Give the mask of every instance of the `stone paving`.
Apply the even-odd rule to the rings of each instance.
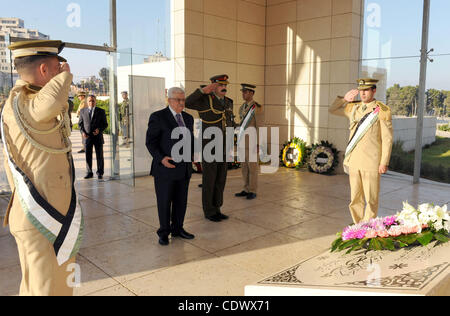
[[[77,168],[77,190],[84,212],[86,224],[84,242],[77,261],[81,265],[82,285],[74,291],[78,296],[91,295],[176,295],[189,296],[228,295],[239,296],[244,294],[244,287],[327,250],[336,233],[352,222],[348,209],[350,191],[348,177],[344,175],[326,176],[282,168],[274,174],[260,176],[258,198],[252,201],[234,197],[234,193],[242,191],[240,170],[230,171],[225,192],[225,201],[222,211],[231,217],[228,221],[214,223],[204,219],[201,204],[200,175],[194,175],[190,187],[185,229],[197,236],[193,241],[187,241],[177,238],[171,239],[168,247],[159,246],[156,232],[159,226],[153,180],[150,176],[137,179],[135,188],[115,181],[84,180],[84,156],[76,153],[74,157]],[[413,185],[411,177],[393,173],[382,177],[380,205],[380,215],[395,214],[402,206],[402,202],[407,200],[414,205],[425,202],[432,202],[442,205],[450,203],[450,186],[424,181],[419,185]],[[21,275],[16,246],[7,229],[0,228],[0,295],[18,295]],[[0,197],[0,216],[3,216],[8,201],[6,197]],[[75,152],[80,149],[79,134],[73,136]],[[108,175],[110,163],[107,154],[106,165]],[[105,151],[109,149],[107,140]]]

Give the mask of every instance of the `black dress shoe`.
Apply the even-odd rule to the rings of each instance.
[[[83,150],[78,151],[78,153],[85,153],[85,150],[81,149]]]
[[[194,235],[189,233],[183,229],[178,233],[172,233],[172,237],[180,237],[184,239],[191,240],[195,238],[195,236]]]
[[[211,216],[205,216],[205,218],[211,221],[216,222],[220,222],[222,220],[219,216],[218,214],[215,214]]]
[[[243,191],[234,195],[237,197],[244,197],[248,196],[248,193],[245,191]]]
[[[159,240],[159,244],[163,246],[165,246],[169,245],[169,241],[168,237],[160,237]]]
[[[93,174],[88,174],[83,178],[85,179],[89,179],[93,178]]]
[[[257,195],[254,193],[249,193],[247,196],[247,200],[251,200],[255,199]]]
[[[103,179],[103,175],[98,175],[98,179],[101,180]]]
[[[229,216],[226,215],[221,213],[218,213],[217,215],[221,220],[225,220],[229,219]]]

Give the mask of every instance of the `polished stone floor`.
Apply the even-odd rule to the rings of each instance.
[[[244,294],[244,287],[327,250],[335,237],[335,233],[352,222],[348,210],[350,190],[347,175],[323,176],[303,171],[290,170],[282,168],[275,174],[260,175],[258,199],[251,201],[233,196],[243,189],[239,170],[230,171],[225,192],[225,201],[222,211],[231,217],[228,221],[214,223],[204,219],[201,206],[200,175],[194,175],[191,183],[185,227],[187,231],[197,235],[193,241],[187,241],[177,238],[171,239],[168,247],[159,246],[156,231],[159,227],[153,179],[149,177],[137,179],[135,187],[112,181],[82,180],[84,163],[82,154],[75,154],[77,169],[77,188],[86,219],[85,238],[78,260],[81,267],[82,285],[74,291],[76,295],[180,295],[184,296],[233,295],[239,296]],[[380,215],[394,214],[401,209],[403,200],[415,205],[425,202],[433,202],[441,205],[450,203],[450,186],[425,181],[418,185],[412,185],[411,178],[398,174],[390,173],[382,178],[380,205]],[[17,295],[21,276],[16,246],[13,239],[3,227],[0,231],[0,295]],[[4,215],[7,199],[0,197],[0,215]],[[79,151],[79,142],[74,141],[74,151]]]

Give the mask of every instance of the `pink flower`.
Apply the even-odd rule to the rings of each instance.
[[[379,230],[381,231],[377,231],[377,235],[382,238],[386,238],[389,237],[389,233],[385,230]]]
[[[395,224],[397,220],[397,217],[396,216],[393,216],[389,217],[385,217],[384,220],[384,225],[387,226],[391,226]]]
[[[418,233],[420,231],[420,227],[416,226],[411,227],[403,226],[402,227],[402,234],[406,234],[405,235]]]
[[[365,238],[372,239],[377,237],[378,235],[376,231],[375,230],[369,229],[366,233]]]
[[[345,241],[355,239],[363,239],[365,236],[367,228],[362,228],[357,225],[354,226],[348,227],[347,227],[342,234],[342,239]]]
[[[402,231],[403,227],[401,226],[392,226],[389,230],[388,232],[390,236],[394,237],[398,237],[398,236],[402,235]]]

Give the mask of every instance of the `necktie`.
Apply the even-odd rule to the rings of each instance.
[[[185,127],[185,125],[182,119],[181,114],[176,114],[176,120],[180,128],[181,127]]]

